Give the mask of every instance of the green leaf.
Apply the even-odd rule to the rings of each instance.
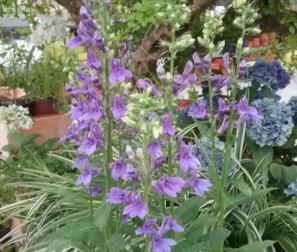
[[[264,146],[262,147],[253,142],[250,142],[249,145],[250,145],[254,161],[257,167],[256,171],[257,170],[260,171],[264,168],[268,166],[269,166],[273,159],[273,151],[272,147]]]
[[[226,195],[225,206],[225,207],[230,206],[235,206],[243,204],[247,204],[252,202],[265,195],[271,191],[276,189],[274,188],[270,188],[268,189],[255,191],[250,195],[246,195],[248,194],[241,193],[236,196]]]
[[[276,242],[268,240],[267,241],[251,243],[252,244],[245,245],[239,248],[233,249],[230,248],[225,250],[227,252],[262,252],[266,249],[272,246]]]
[[[101,232],[102,230],[102,233],[104,229],[107,224],[108,220],[109,219],[112,208],[109,204],[102,204],[99,208],[94,211],[94,216],[96,228],[97,226]]]
[[[192,198],[191,198],[181,204],[175,211],[175,216],[177,216],[184,224],[189,222],[196,218],[197,215],[200,207],[205,203],[205,199],[196,197]]]
[[[251,195],[252,193],[252,191],[250,187],[245,181],[243,177],[239,177],[241,178],[237,178],[233,181],[232,182],[233,185],[237,187],[240,192],[247,195]]]
[[[295,181],[297,177],[297,165],[287,166],[275,163],[272,163],[270,166],[270,172],[273,178],[277,180],[281,185],[287,185]]]
[[[115,252],[124,251],[125,241],[122,234],[114,234],[108,239],[107,243],[109,250],[110,251]]]
[[[230,231],[226,229],[222,228],[223,229],[216,229],[209,232],[202,236],[197,238],[196,241],[196,242],[193,247],[199,251],[209,251],[209,249],[212,249],[219,246],[224,243],[225,239],[230,235]]]

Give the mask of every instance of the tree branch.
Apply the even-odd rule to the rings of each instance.
[[[79,16],[80,8],[83,4],[83,1],[81,0],[55,0],[57,3],[66,8],[69,13],[71,16],[71,17],[76,24],[78,24],[80,19]]]

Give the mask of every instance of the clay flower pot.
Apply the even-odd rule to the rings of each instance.
[[[44,100],[34,101],[32,103],[32,115],[34,116],[38,116],[51,114],[55,114],[56,112],[54,108],[54,103],[53,99],[48,99]]]

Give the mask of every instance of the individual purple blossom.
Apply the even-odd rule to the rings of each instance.
[[[93,99],[88,99],[90,100],[82,100],[78,102],[75,100],[72,101],[71,110],[71,116],[72,120],[86,121],[91,120],[99,120],[103,117],[103,113],[101,109],[101,104],[97,101]]]
[[[88,48],[87,53],[87,66],[92,68],[100,72],[102,71],[102,64],[101,60],[97,58],[96,53],[92,48]]]
[[[204,70],[205,72],[209,72],[210,68],[211,61],[210,63],[211,58],[209,54],[207,54],[203,59]]]
[[[155,224],[156,224],[157,220],[156,218],[150,218],[152,219],[147,219],[143,225],[142,227],[137,228],[135,232],[137,236],[138,235],[151,235],[155,232],[156,232],[154,228]]]
[[[187,61],[186,65],[182,74],[174,75],[173,80],[173,91],[176,93],[180,92],[187,88],[187,87],[196,83],[197,78],[195,74],[193,74],[193,64],[191,61]]]
[[[229,127],[229,117],[225,115],[221,124],[217,131],[219,135],[221,135],[225,133]]]
[[[193,155],[192,151],[192,147],[190,144],[188,145],[184,143],[182,143],[179,149],[179,151],[176,155],[176,159],[179,163],[181,169],[187,174],[191,173],[192,171],[196,171],[201,165],[198,159]]]
[[[199,71],[203,70],[203,64],[200,57],[199,58],[199,54],[196,52],[194,52],[193,56],[192,54],[192,59],[194,63],[195,68]]]
[[[224,87],[229,87],[230,85],[230,78],[222,75],[215,75],[211,77],[212,81],[212,84],[215,91],[219,91]]]
[[[166,159],[167,158],[163,155],[158,157],[154,159],[153,158],[152,165],[153,169],[156,169],[160,167],[165,163]]]
[[[92,124],[87,124],[92,127],[90,130],[82,140],[80,147],[78,148],[78,152],[81,153],[83,153],[89,156],[93,154],[97,149],[97,148],[102,146],[103,144],[102,131],[99,125],[95,123],[90,123]]]
[[[180,193],[182,190],[184,186],[184,180],[180,177],[170,177],[166,175],[163,175],[159,180],[155,181],[153,181],[153,187],[155,191],[162,195],[166,194],[167,195],[170,197],[177,197],[177,193]]]
[[[168,136],[174,136],[175,132],[176,132],[175,128],[174,128],[169,114],[166,114],[163,119],[162,123],[163,129],[163,134],[164,134]]]
[[[235,107],[236,110],[239,114],[238,126],[244,123],[249,122],[253,122],[251,121],[257,122],[259,121],[264,117],[258,113],[257,109],[253,107],[248,105],[248,101],[246,97],[243,97],[238,103]]]
[[[90,188],[85,188],[85,191],[89,193],[91,196],[91,197],[95,197],[99,195],[102,191],[100,187],[98,186],[94,186]]]
[[[88,168],[90,167],[85,167],[82,172],[77,179],[76,182],[77,185],[83,184],[85,186],[89,186],[89,185],[91,182],[93,176],[97,176],[99,174],[99,170],[98,169]]]
[[[106,201],[111,204],[123,204],[125,201],[127,196],[127,192],[121,189],[121,188],[114,187],[110,189],[110,190],[107,194],[107,199]]]
[[[118,59],[114,58],[112,58],[110,62],[110,67],[109,82],[113,85],[117,82],[124,82],[128,79],[131,79],[132,77],[132,72],[129,70],[124,68],[121,64]]]
[[[124,178],[126,175],[126,165],[123,159],[124,158],[119,158],[111,164],[111,168],[112,172],[111,174],[112,178],[116,181],[120,179],[120,178]]]
[[[218,107],[216,113],[216,115],[220,117],[224,115],[225,113],[229,112],[230,108],[230,106],[225,102],[223,98],[220,97],[218,100]]]
[[[120,119],[121,118],[125,115],[126,111],[126,105],[125,100],[121,97],[117,95],[115,95],[114,98],[112,110],[113,117],[116,119]]]
[[[123,180],[128,181],[126,180],[131,180],[135,182],[139,182],[140,180],[140,179],[139,175],[135,169],[132,164],[127,164],[126,167],[126,174],[123,176]]]
[[[208,117],[208,112],[206,107],[207,103],[206,99],[202,99],[197,102],[194,103],[189,107],[188,114],[190,116],[193,118],[198,119],[204,119]]]
[[[190,179],[186,181],[186,187],[192,188],[196,194],[198,196],[202,197],[209,189],[212,185],[208,179],[203,179],[196,176],[197,177],[190,178]]]
[[[242,59],[239,65],[238,76],[240,78],[244,77],[247,70],[247,63],[245,59]]]
[[[139,90],[146,90],[150,89],[151,90],[151,94],[154,96],[158,97],[162,95],[161,93],[153,84],[149,79],[138,79],[136,83],[136,88]]]
[[[72,168],[76,168],[81,169],[90,165],[89,162],[89,161],[88,157],[84,155],[78,154],[72,165]]]
[[[223,57],[223,64],[226,70],[229,72],[231,71],[230,62],[230,57],[229,53],[224,53],[222,59]]]
[[[171,247],[175,245],[177,245],[176,244],[175,240],[168,238],[163,238],[160,234],[156,233],[155,232],[152,236],[151,245],[153,252],[171,252]]]
[[[163,235],[170,231],[180,232],[184,232],[184,228],[178,224],[176,220],[170,217],[165,217],[163,220],[162,224],[158,232],[159,234]]]
[[[139,195],[134,195],[131,197],[131,201],[127,204],[123,210],[123,215],[132,218],[138,217],[141,219],[142,219],[146,216],[148,212],[148,208],[146,204],[144,203]]]
[[[161,149],[161,146],[164,145],[164,141],[162,140],[156,140],[156,141],[149,143],[147,147],[147,153],[150,157],[155,158],[157,158],[163,155],[163,153]]]

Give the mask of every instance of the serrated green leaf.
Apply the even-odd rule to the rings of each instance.
[[[198,213],[199,208],[205,203],[205,199],[203,198],[193,197],[195,198],[191,198],[186,201],[180,206],[175,210],[175,216],[177,216],[184,224],[189,222],[196,218],[196,216]]]
[[[106,226],[109,219],[112,208],[112,206],[108,204],[102,204],[99,208],[94,211],[94,214],[95,226],[99,228],[100,231],[103,231],[105,227]]]
[[[281,164],[273,163],[270,166],[270,172],[273,178],[278,181],[281,185],[287,185],[291,183],[296,180],[297,176],[297,165],[287,166]]]
[[[110,251],[115,252],[124,251],[125,241],[122,234],[113,234],[108,240],[107,242],[109,250]]]
[[[262,252],[266,249],[272,246],[276,242],[268,240],[267,241],[251,243],[252,244],[245,245],[239,248],[233,249],[230,248],[225,250],[227,252]]]

